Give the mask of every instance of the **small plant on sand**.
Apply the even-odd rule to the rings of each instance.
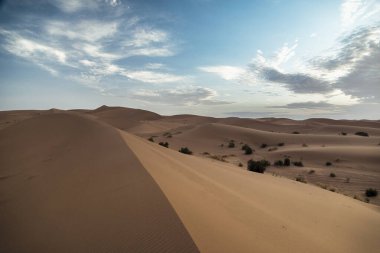
[[[367,190],[366,188],[365,195],[368,197],[376,197],[378,195],[378,191],[376,189],[372,188],[368,188]]]
[[[345,183],[350,183],[350,178],[348,176],[345,181]]]
[[[315,170],[310,170],[309,169],[308,174],[314,174],[315,172]]]
[[[282,142],[280,143],[278,143],[278,145],[279,147],[284,146],[284,143]]]
[[[238,165],[239,167],[243,167],[243,165],[240,161]]]
[[[233,140],[230,140],[229,145],[228,143],[228,148],[234,148],[235,146],[235,144]]]
[[[278,149],[277,147],[272,147],[268,149],[269,152],[274,151]]]
[[[302,147],[308,147],[308,145],[304,143],[303,145],[302,143]]]
[[[153,137],[151,137],[147,139],[151,142],[155,142],[154,141]]]
[[[267,146],[267,144],[263,143],[263,145],[262,143],[260,147],[262,148],[266,148]]]
[[[327,162],[326,161],[325,166],[331,166],[333,164],[331,162]]]
[[[191,154],[193,153],[189,148],[185,147],[181,147],[179,151],[180,152],[184,154],[192,155]]]
[[[299,134],[301,133],[297,131],[293,131],[295,132],[292,132],[292,134]]]
[[[366,132],[358,131],[360,132],[356,132],[355,135],[367,137],[370,135]]]
[[[252,159],[248,161],[247,165],[247,169],[250,171],[259,173],[263,173],[270,164],[267,160],[254,161]]]
[[[336,177],[336,174],[332,172],[331,172],[329,176],[332,177]]]
[[[160,145],[167,148],[169,147],[169,143],[167,142],[159,142],[159,146]]]
[[[278,160],[274,162],[274,166],[284,166],[284,162],[282,160]]]
[[[291,163],[289,158],[285,158],[284,161],[284,166],[290,166]]]
[[[299,167],[303,167],[304,166],[302,162],[303,161],[297,161],[293,162],[293,165]]]
[[[346,136],[348,134],[345,132],[341,132],[342,137],[343,136]]]
[[[253,153],[253,151],[251,147],[247,145],[246,145],[244,149],[244,153],[245,155],[249,155]]]

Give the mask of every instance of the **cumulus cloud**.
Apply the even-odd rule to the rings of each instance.
[[[208,88],[200,87],[187,87],[183,88],[168,89],[156,90],[142,90],[135,92],[131,98],[151,103],[156,103],[174,105],[187,105],[185,106],[194,105],[216,105],[227,104],[231,102],[215,100],[214,99],[217,95],[216,91]]]
[[[123,75],[129,78],[143,82],[148,83],[157,83],[155,84],[168,83],[179,82],[187,80],[187,77],[166,73],[157,72],[151,71],[123,71],[122,74]]]
[[[306,62],[301,71],[285,72],[281,67],[294,53],[296,46],[289,47],[285,49],[278,50],[275,56],[271,58],[265,58],[262,52],[258,51],[257,55],[249,66],[249,70],[245,76],[249,79],[256,83],[263,82],[277,83],[295,93],[302,94],[323,94],[327,96],[337,91],[341,91],[346,95],[363,100],[380,101],[380,95],[379,85],[380,77],[380,67],[379,63],[380,55],[380,25],[371,25],[358,28],[347,34],[340,39],[332,52],[327,55],[310,59]]]
[[[260,73],[261,77],[268,81],[278,83],[284,84],[287,89],[296,93],[310,94],[311,93],[319,93],[324,94],[332,91],[333,89],[331,85],[327,82],[303,73],[287,74],[282,73],[272,68],[261,68]]]

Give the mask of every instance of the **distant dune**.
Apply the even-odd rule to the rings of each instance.
[[[128,108],[103,106],[95,110],[82,110],[14,111],[0,112],[0,252],[376,252],[380,247],[380,202],[378,196],[366,199],[365,189],[371,187],[380,190],[380,123],[376,121],[356,121],[317,119],[300,121],[273,118],[263,119],[216,118],[193,115],[162,116],[152,112]],[[248,159],[265,159],[273,162],[284,157],[303,162],[304,167],[280,167],[270,166],[264,174],[250,172],[245,169]],[[245,155],[241,148],[246,143],[254,149],[253,155]],[[192,156],[177,152],[180,147],[187,147],[193,151]],[[296,176],[303,176],[308,184],[293,181]],[[369,137],[354,135],[359,131],[367,132]],[[161,147],[157,142],[169,142],[169,148]],[[227,147],[232,140],[235,147]],[[334,171],[335,177],[328,176]]]

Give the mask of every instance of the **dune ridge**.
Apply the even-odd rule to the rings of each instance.
[[[25,120],[0,131],[0,221],[1,225],[0,252],[199,252],[194,243],[163,193],[128,147],[122,140],[118,132],[110,126],[73,113],[58,113],[39,116]]]

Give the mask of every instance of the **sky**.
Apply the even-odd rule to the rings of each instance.
[[[102,105],[130,107],[144,109],[167,115],[186,113],[219,117],[245,117],[249,118],[278,117],[300,119],[321,117],[339,119],[380,119],[380,0],[180,0],[11,0],[0,0],[0,110],[58,108],[63,109],[84,108],[93,109]]]

